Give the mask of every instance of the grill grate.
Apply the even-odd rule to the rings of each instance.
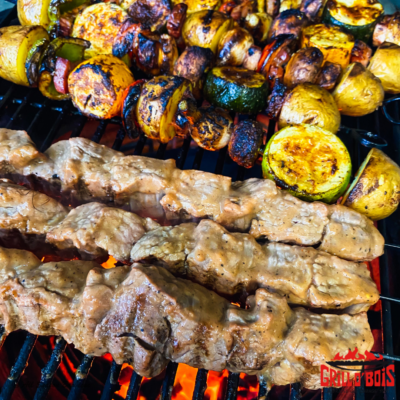
[[[42,152],[46,150],[54,140],[70,131],[69,137],[78,137],[84,132],[87,125],[92,123],[73,108],[71,102],[59,103],[50,101],[41,96],[37,90],[28,90],[0,80],[0,126],[15,129],[26,129]],[[170,149],[167,144],[161,144],[156,151],[146,154],[160,159],[167,158],[175,158],[178,168],[202,169],[220,174],[226,174],[238,181],[262,174],[259,167],[248,170],[233,163],[228,157],[226,148],[215,153],[207,152],[200,148],[191,149],[191,138],[186,138],[179,149]],[[396,270],[396,260],[400,254],[400,220],[398,212],[389,218],[379,223],[379,228],[387,242],[385,255],[380,258],[381,290],[383,296],[393,295],[396,283],[400,281],[400,275]],[[398,353],[400,322],[392,319],[392,314],[396,315],[400,308],[397,304],[382,299],[382,313],[369,312],[371,326],[381,325],[383,336],[383,349],[385,354]],[[370,116],[355,119],[343,118],[344,124],[349,127],[366,128],[373,126],[376,133],[382,134],[391,145],[386,151],[394,160],[400,163],[400,126],[392,125],[384,119],[379,111]],[[125,134],[118,119],[99,121],[90,139],[97,143],[102,140],[108,128],[118,126],[118,131],[111,146],[113,149],[140,155],[147,144],[151,149],[154,144],[142,135],[137,142],[126,141]],[[37,340],[37,336],[28,333],[9,376],[2,388],[0,400],[7,400],[12,398],[14,390],[28,362]],[[49,360],[42,370],[42,376],[33,399],[41,400],[46,398],[67,346],[63,338],[58,338]],[[68,395],[68,400],[77,400],[84,393],[85,385],[93,364],[94,358],[89,356],[83,356]],[[112,361],[106,383],[101,394],[101,400],[120,399],[115,393],[119,388],[118,379],[122,367]],[[161,390],[161,400],[171,399],[178,364],[170,363],[167,367]],[[353,137],[341,136],[350,151],[355,167],[360,165],[368,150],[360,145]],[[207,384],[208,371],[200,369],[197,373],[193,395],[194,400],[203,399]],[[229,373],[225,398],[228,400],[237,399],[240,376],[236,373]],[[136,400],[141,386],[142,378],[133,371],[127,394],[126,399]],[[300,384],[293,384],[290,389],[289,400],[299,400],[302,394]],[[364,400],[366,396],[363,380],[361,386],[354,389],[355,400]],[[396,400],[396,387],[386,387],[384,394],[387,400]],[[331,388],[325,388],[322,395],[323,400],[332,400],[336,391]],[[11,25],[16,17],[15,6],[1,25]],[[258,399],[265,399],[268,394],[265,383],[260,382]],[[274,132],[275,124],[269,124],[268,137]],[[3,328],[0,332],[0,347],[5,340]],[[400,110],[395,109],[398,118]]]

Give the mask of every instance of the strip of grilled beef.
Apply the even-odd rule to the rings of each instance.
[[[203,287],[189,281],[173,277],[165,268],[137,264],[105,270],[93,262],[75,261],[42,264],[30,252],[0,249],[0,323],[4,324],[7,333],[21,329],[40,335],[60,335],[84,353],[99,357],[109,352],[117,363],[129,362],[138,374],[149,377],[159,374],[169,360],[208,370],[242,372],[263,375],[270,384],[284,385],[300,381],[307,388],[315,389],[321,386],[320,367],[339,353],[344,354],[357,347],[360,354],[372,349],[373,338],[365,313],[354,315],[319,315],[302,308],[290,309],[285,298],[261,288],[247,299],[248,309],[241,309]]]
[[[131,259],[135,262],[143,261],[166,267],[172,274],[184,277],[201,284],[229,298],[236,299],[233,295],[240,294],[246,296],[253,293],[258,288],[267,288],[286,297],[289,303],[311,307],[337,310],[344,309],[348,313],[356,313],[365,311],[379,300],[379,293],[366,264],[347,261],[310,247],[294,246],[278,243],[259,244],[250,234],[230,233],[212,220],[202,220],[200,224],[188,223],[173,227],[161,227],[145,234],[132,248]]]
[[[233,231],[247,231],[256,238],[265,237],[271,240],[306,245],[319,245],[319,249],[349,260],[358,261],[370,260],[382,254],[384,242],[383,237],[368,218],[348,208],[338,205],[327,205],[319,202],[307,203],[278,188],[272,180],[251,178],[245,181],[232,183],[231,178],[201,171],[176,169],[174,160],[160,160],[139,156],[126,156],[122,153],[82,138],[75,138],[55,143],[43,154],[38,152],[26,132],[1,129],[0,134],[0,177],[23,178],[18,182],[46,191],[53,196],[60,196],[64,203],[76,205],[95,201],[127,209],[142,216],[161,220],[166,219],[171,223],[202,218],[210,218]]]
[[[73,258],[78,256],[85,260],[105,261],[111,255],[120,262],[128,262],[133,244],[149,230],[157,228],[159,224],[149,218],[142,218],[133,213],[116,208],[112,208],[100,203],[88,203],[71,210],[68,209],[52,198],[42,193],[31,190],[4,180],[0,184],[0,244],[7,247],[13,247],[31,250],[40,257],[53,254],[63,258]]]
[[[85,260],[105,261],[109,254],[119,261],[149,261],[164,266],[175,275],[183,276],[208,287],[227,297],[234,298],[251,294],[259,287],[269,288],[285,296],[291,304],[330,309],[344,309],[350,313],[365,311],[379,300],[379,294],[365,264],[346,261],[314,249],[275,243],[260,245],[251,235],[243,233],[230,233],[212,220],[202,220],[200,224],[188,223],[173,227],[161,227],[149,218],[144,219],[124,210],[108,207],[100,203],[88,203],[72,210],[67,214],[63,206],[44,194],[32,191],[21,186],[3,182],[0,186],[0,236],[3,246],[10,248],[15,245],[14,235],[23,236],[25,240],[16,247],[31,249],[41,257],[54,254],[67,258],[79,257]]]

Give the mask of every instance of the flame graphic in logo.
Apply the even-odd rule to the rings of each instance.
[[[358,352],[358,348],[356,347],[352,352],[349,348],[348,352],[345,356],[341,356],[340,353],[337,353],[334,358],[333,361],[347,360],[351,361],[352,360],[356,360],[375,361],[379,361],[383,360],[383,356],[382,355],[376,356],[372,353],[367,350],[362,354]]]

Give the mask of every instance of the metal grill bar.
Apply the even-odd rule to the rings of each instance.
[[[331,387],[327,387],[329,388],[324,388],[323,391],[323,400],[332,400],[333,398],[333,388]]]
[[[97,128],[94,134],[91,139],[93,142],[98,143],[99,143],[102,137],[103,136],[108,124],[108,121],[104,120],[102,120],[97,127]]]
[[[21,375],[25,369],[28,363],[29,358],[35,344],[38,336],[27,332],[26,338],[20,351],[17,359],[14,365],[11,370],[10,374],[5,383],[2,389],[0,396],[0,400],[8,400],[10,399],[19,380]]]
[[[301,396],[301,387],[300,383],[295,383],[297,384],[292,384],[290,387],[290,400],[299,400]]]
[[[14,84],[13,83],[6,93],[1,99],[0,104],[0,111],[2,111],[2,110],[6,104],[7,104],[9,99],[15,90],[16,89],[16,85]]]
[[[125,130],[122,128],[121,127],[117,133],[115,140],[112,146],[113,151],[114,150],[118,150],[121,148],[123,140],[124,140],[125,136]]]
[[[49,103],[47,99],[46,99],[43,104],[43,107],[39,109],[39,110],[35,115],[31,123],[27,129],[27,133],[30,135],[34,127],[43,113],[47,108]]]
[[[76,125],[73,130],[71,136],[71,138],[79,137],[87,121],[87,118],[84,116],[79,116]]]
[[[133,371],[128,390],[125,400],[136,400],[138,396],[142,379],[142,377],[138,375],[135,371]]]
[[[118,380],[122,366],[117,364],[115,361],[113,361],[108,375],[107,381],[104,387],[100,400],[111,400],[114,394],[118,389],[119,391],[120,384],[119,386]]]
[[[224,398],[227,400],[235,400],[237,397],[237,392],[239,383],[240,375],[239,373],[234,373],[230,372],[228,378],[226,393],[226,397]]]
[[[87,377],[90,371],[93,361],[93,357],[85,355],[83,358],[81,363],[78,368],[76,372],[74,381],[70,392],[67,400],[75,400],[79,399],[83,391]]]
[[[207,381],[208,371],[204,369],[200,369],[197,371],[195,385],[192,399],[195,400],[203,400],[204,394],[207,388]]]
[[[174,362],[169,362],[168,366],[167,366],[165,378],[164,378],[161,390],[161,395],[160,400],[170,400],[171,398],[176,374],[178,366],[178,364]]]
[[[260,400],[265,400],[267,397],[269,390],[268,392],[268,388],[266,380],[260,377],[259,380],[259,390],[257,399]]]
[[[7,124],[6,123],[6,128],[10,128],[12,125],[14,121],[25,107],[27,104],[27,103],[32,96],[33,91],[30,91],[23,99],[19,106],[17,108],[13,115],[10,118]]]
[[[67,343],[63,338],[59,337],[56,340],[56,345],[51,355],[50,359],[45,368],[43,368],[40,382],[35,394],[34,400],[41,400],[45,399],[49,391],[55,374],[62,360],[63,354],[65,351]]]

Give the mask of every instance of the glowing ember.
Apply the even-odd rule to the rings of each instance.
[[[109,256],[108,260],[102,264],[103,267],[107,269],[114,268],[116,263],[117,263],[117,259],[116,261],[112,256]]]
[[[172,399],[187,400],[191,400],[193,396],[195,381],[197,373],[197,369],[183,364],[179,364],[172,393]]]

